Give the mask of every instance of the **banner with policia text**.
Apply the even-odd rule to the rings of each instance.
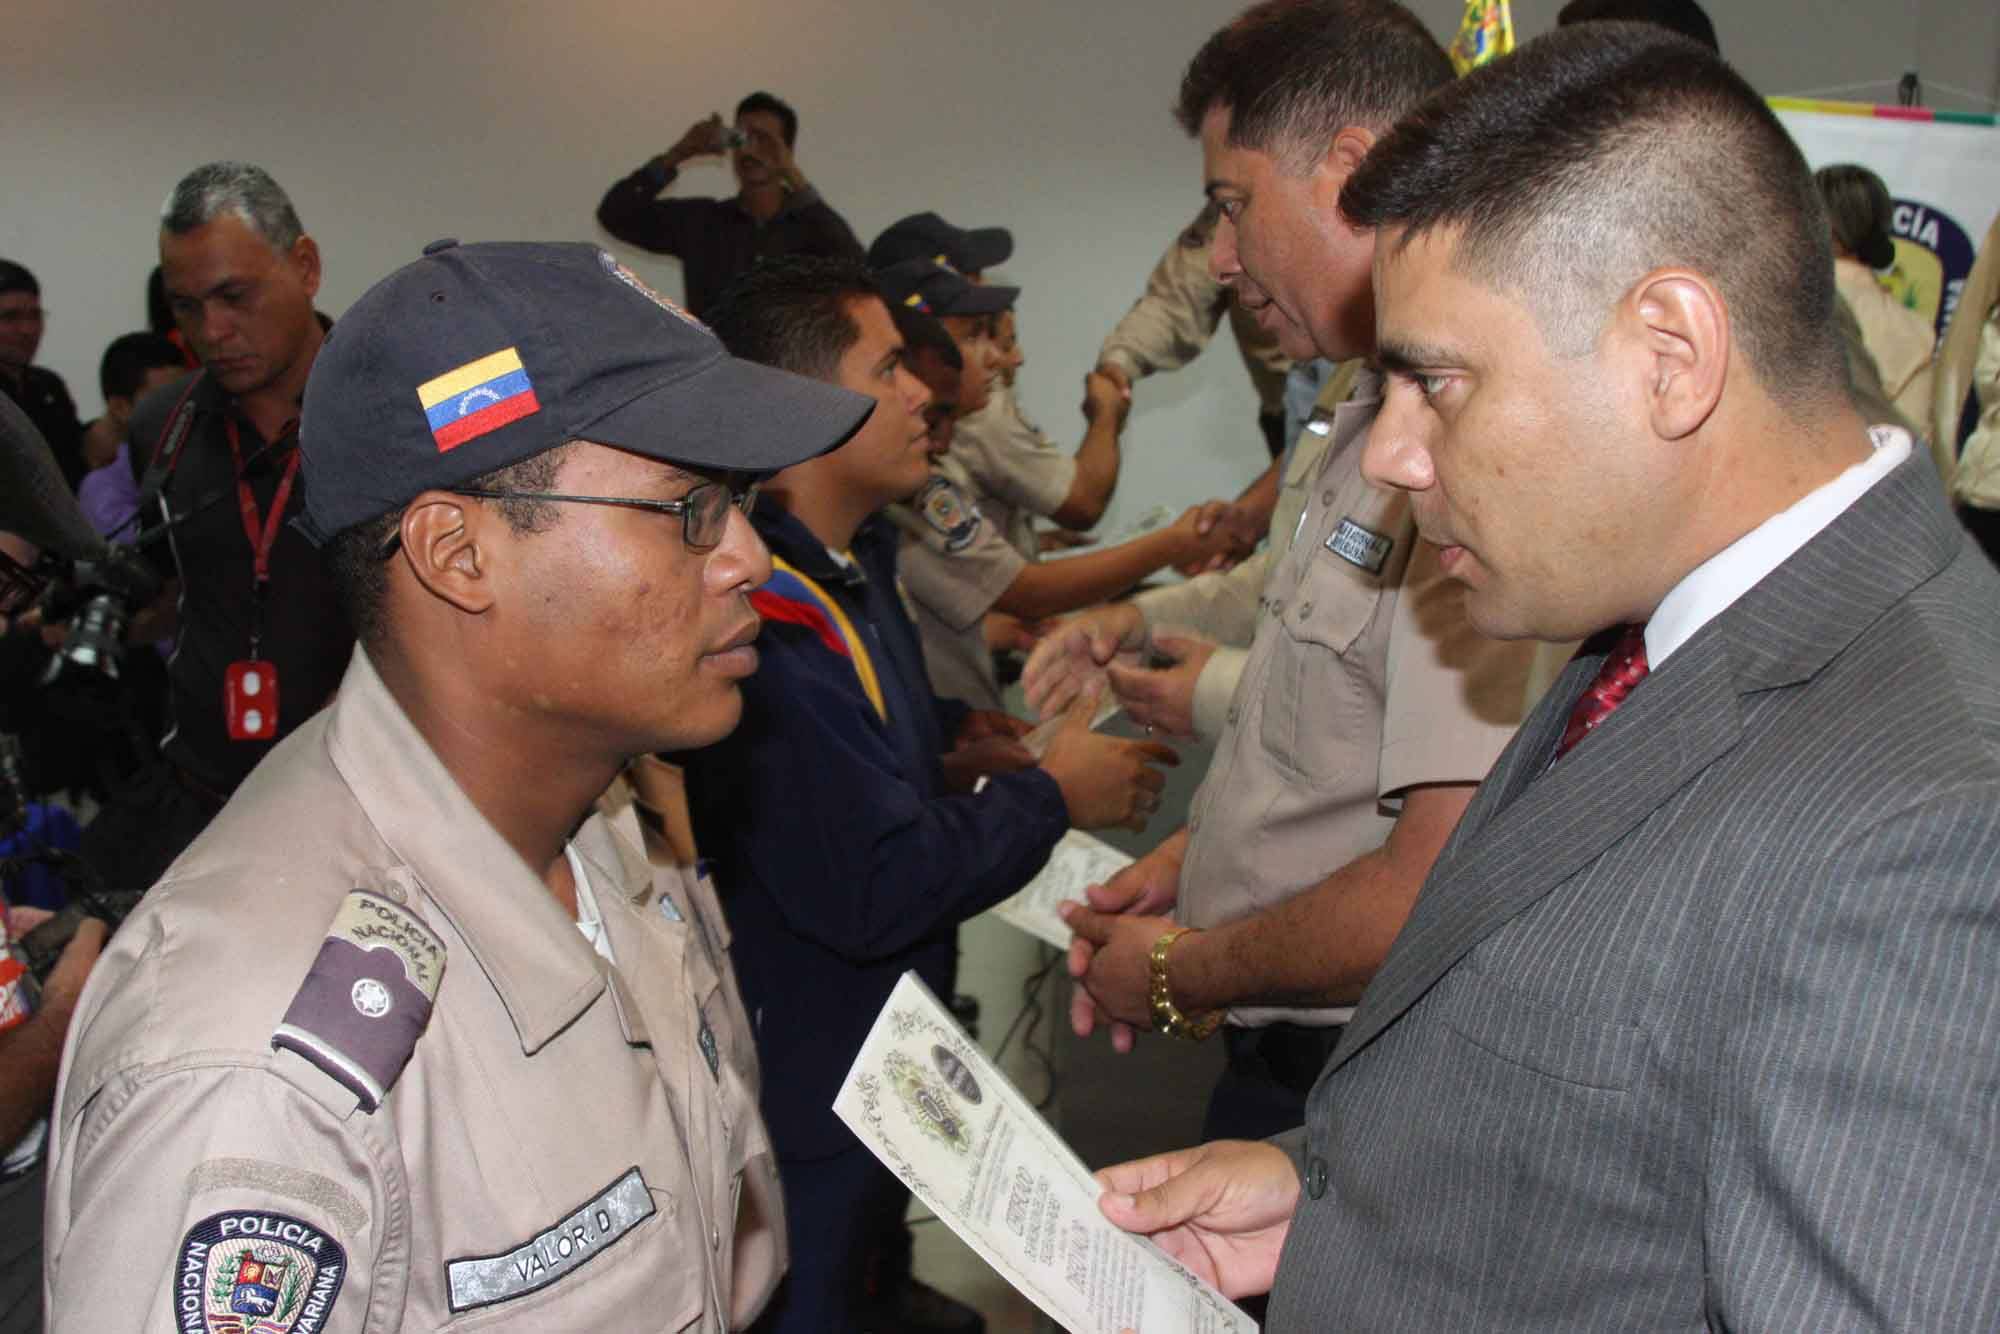
[[[1853,162],[1868,167],[1883,179],[1894,201],[1893,232],[1897,261],[1884,280],[1901,302],[1931,320],[1941,337],[1955,307],[1977,248],[2000,209],[2000,134],[1994,116],[1774,97],[1769,101],[1813,168]]]

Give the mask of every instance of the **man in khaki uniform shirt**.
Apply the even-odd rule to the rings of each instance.
[[[1271,454],[1276,457],[1286,446],[1279,429],[1284,419],[1284,380],[1293,363],[1274,335],[1263,329],[1210,271],[1209,258],[1217,215],[1206,207],[1168,246],[1148,278],[1145,292],[1107,336],[1099,352],[1099,369],[1112,374],[1128,392],[1138,380],[1154,373],[1176,371],[1196,359],[1207,347],[1225,312],[1259,400],[1261,425]]]
[[[1069,963],[1081,983],[1071,1017],[1081,1033],[1103,1019],[1201,1037],[1228,1011],[1231,1063],[1211,1102],[1206,1137],[1260,1138],[1299,1123],[1306,1095],[1351,1005],[1373,975],[1459,815],[1522,716],[1533,646],[1482,639],[1464,619],[1462,592],[1443,578],[1435,549],[1419,541],[1406,499],[1367,483],[1359,464],[1383,392],[1380,377],[1367,374],[1338,410],[1294,534],[1274,549],[1254,637],[1189,825],[1066,916],[1077,933]],[[1233,128],[1230,98],[1262,57],[1238,53],[1226,28],[1192,65],[1177,115],[1203,145],[1206,191],[1220,211],[1210,267],[1294,358],[1353,359],[1373,352],[1372,235],[1347,227],[1336,214],[1339,186],[1404,110],[1453,77],[1449,62],[1420,22],[1399,7],[1361,3],[1344,19],[1355,24],[1296,117]],[[1303,177],[1280,164],[1315,162]],[[1117,645],[1091,645],[1101,660]]]
[[[752,1319],[785,1267],[783,1215],[757,1100],[759,1076],[715,898],[700,880],[648,864],[631,807],[593,815],[599,796],[634,755],[718,739],[736,724],[758,624],[747,594],[770,575],[767,552],[733,505],[732,486],[843,441],[867,414],[864,399],[728,359],[712,335],[592,246],[437,245],[356,302],[317,361],[302,413],[307,536],[327,550],[361,642],[333,704],[278,747],[117,934],[76,1010],[54,1119],[44,1286],[53,1329],[327,1331],[617,1328],[720,1331]],[[241,683],[233,708],[256,709],[272,685]]]

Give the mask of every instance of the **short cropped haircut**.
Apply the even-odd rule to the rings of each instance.
[[[101,395],[108,400],[114,397],[135,398],[144,383],[148,372],[156,368],[184,369],[186,365],[178,347],[165,336],[149,331],[137,331],[120,336],[109,344],[100,361],[99,378]]]
[[[343,530],[328,543],[325,553],[328,571],[349,626],[363,644],[378,644],[387,630],[386,601],[391,544],[398,534],[404,511],[401,507]],[[521,492],[550,492],[571,446],[567,443],[487,473],[463,484],[464,489]],[[545,531],[556,523],[560,506],[554,502],[510,499],[488,499],[470,502],[496,506],[513,532],[523,534]]]
[[[890,314],[908,353],[928,352],[936,356],[946,365],[955,371],[963,368],[963,356],[956,341],[935,316],[910,306],[889,306]]]
[[[261,236],[276,252],[289,252],[305,232],[288,195],[264,169],[244,162],[218,161],[196,168],[177,183],[162,208],[161,228],[170,235],[185,235],[227,214],[234,214]]]
[[[1596,21],[1625,21],[1651,23],[1668,29],[1699,43],[1720,54],[1719,42],[1712,22],[1700,5],[1693,0],[1570,0],[1559,13],[1557,21],[1559,26]]]
[[[1217,106],[1231,111],[1228,143],[1267,154],[1294,176],[1310,172],[1342,129],[1352,125],[1383,133],[1432,90],[1452,80],[1454,72],[1446,54],[1421,21],[1393,0],[1263,0],[1216,33],[1203,46],[1184,72],[1174,114],[1186,133],[1198,136],[1205,116]]]
[[[1819,168],[1814,177],[1829,218],[1833,244],[1877,270],[1894,263],[1895,251],[1892,237],[1893,202],[1886,185],[1877,174],[1865,166],[1848,163]]]
[[[1618,299],[1648,271],[1677,265],[1702,273],[1723,294],[1735,343],[1769,393],[1792,405],[1815,402],[1844,385],[1844,361],[1834,314],[1833,269],[1826,218],[1810,172],[1791,138],[1756,92],[1708,49],[1650,24],[1595,22],[1557,29],[1504,60],[1474,71],[1420,107],[1376,146],[1343,187],[1339,208],[1355,225],[1402,229],[1397,245],[1438,230],[1458,231],[1454,263],[1462,273],[1525,300],[1555,353],[1574,357],[1592,348]]]
[[[31,271],[24,266],[12,260],[0,259],[0,295],[23,292],[39,298],[41,291],[39,283]]]
[[[797,112],[788,104],[771,93],[759,90],[750,94],[739,102],[735,110],[736,118],[750,112],[762,112],[774,115],[780,120],[782,136],[787,147],[795,147],[798,125]]]
[[[764,260],[732,282],[703,317],[733,356],[820,380],[834,379],[841,357],[859,340],[860,331],[847,308],[850,301],[880,296],[880,289],[869,271],[858,260],[797,256]]]

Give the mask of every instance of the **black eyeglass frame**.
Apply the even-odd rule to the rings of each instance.
[[[727,508],[732,506],[747,517],[752,512],[762,481],[752,481],[740,489],[725,482],[703,481],[678,499],[667,500],[473,488],[445,488],[452,494],[481,499],[590,504],[630,508],[678,516],[681,520],[683,541],[692,552],[707,553],[721,545],[727,531]],[[704,503],[705,493],[721,489],[728,497],[727,505],[721,513],[722,528],[711,542],[697,543],[692,529]],[[393,555],[400,543],[399,533],[384,546],[383,558]]]

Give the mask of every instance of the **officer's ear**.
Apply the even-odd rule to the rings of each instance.
[[[492,541],[494,522],[506,522],[495,510],[448,491],[424,491],[405,508],[399,527],[400,557],[420,586],[436,598],[470,615],[482,614],[494,604],[494,592],[489,577],[489,561],[481,541]]]

